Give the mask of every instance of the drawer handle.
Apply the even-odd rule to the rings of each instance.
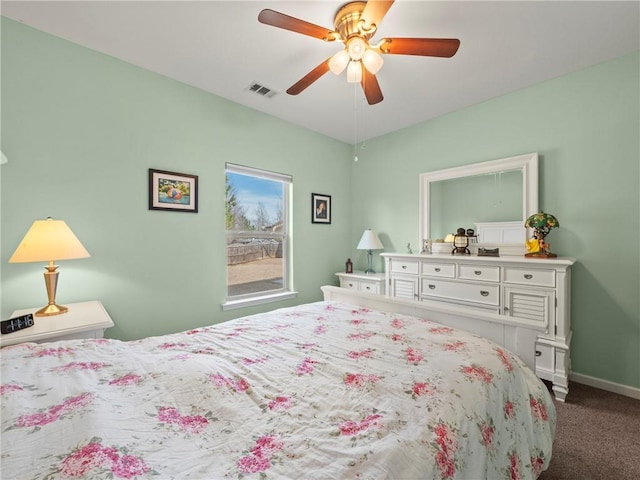
[[[480,293],[481,295],[485,297],[489,295],[489,293],[490,292],[481,290]]]
[[[407,269],[407,265],[402,265],[402,269]]]
[[[434,272],[439,272],[442,270],[438,267],[437,266],[434,270],[436,271]]]
[[[352,283],[347,284],[350,286],[348,287],[352,287],[355,285]]]
[[[542,354],[542,352],[537,350],[536,349],[535,355],[536,357],[540,357]]]
[[[365,290],[369,290],[372,288],[369,286],[364,287],[367,289]]]
[[[524,274],[524,278],[530,280],[528,279],[532,279],[533,277],[533,275],[531,274]]]
[[[429,283],[428,288],[433,290],[434,289],[436,288],[436,285],[432,284],[430,284]]]
[[[474,271],[475,275],[481,275],[482,273],[483,272],[479,270],[475,270],[477,271]]]

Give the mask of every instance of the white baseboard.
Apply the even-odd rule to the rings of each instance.
[[[568,378],[574,382],[590,386],[629,397],[640,400],[640,388],[638,388],[609,381],[598,378],[576,373],[571,373]]]

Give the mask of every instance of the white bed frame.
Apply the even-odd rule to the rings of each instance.
[[[370,308],[381,311],[409,315],[429,319],[441,324],[475,333],[491,340],[516,354],[535,372],[535,345],[537,336],[544,329],[520,323],[512,317],[495,315],[490,313],[472,312],[458,306],[436,302],[425,301],[419,302],[411,301],[332,286],[321,286],[326,301],[335,301]]]

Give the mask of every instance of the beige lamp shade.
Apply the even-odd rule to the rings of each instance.
[[[91,256],[64,221],[49,218],[45,220],[38,220],[34,222],[9,260],[9,263],[22,263],[26,262],[51,261],[86,258]]]

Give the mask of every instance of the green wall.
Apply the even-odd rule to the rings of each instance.
[[[294,175],[294,276],[298,299],[277,306],[320,299],[319,285],[335,282],[333,275],[350,255],[360,269],[366,265],[366,254],[354,250],[364,227],[378,231],[387,251],[405,251],[407,242],[419,250],[419,173],[532,152],[540,154],[540,207],[556,215],[562,226],[548,236],[555,252],[578,259],[573,272],[573,368],[574,372],[640,388],[640,193],[640,55],[636,53],[510,94],[367,142],[354,164],[352,147],[2,18],[2,147],[10,162],[0,168],[2,229],[2,317],[16,309],[44,304],[44,285],[36,264],[6,264],[9,257],[33,220],[50,216],[66,220],[93,256],[89,259],[62,262],[58,298],[61,303],[101,298],[117,325],[108,336],[127,339],[185,329],[267,309],[275,305],[225,312],[219,309],[224,297],[224,162],[230,161]],[[158,168],[200,175],[199,214],[147,211],[147,168]],[[310,218],[310,192],[333,195],[332,225],[312,225]],[[376,255],[376,268],[381,271],[380,257]]]
[[[636,53],[537,85],[367,142],[367,148],[353,168],[352,201],[353,237],[366,225],[378,231],[387,251],[404,251],[408,242],[419,249],[419,173],[537,151],[540,156],[539,206],[559,218],[561,228],[551,232],[548,239],[557,254],[577,258],[572,277],[572,367],[574,372],[640,388],[640,258],[639,253],[640,223],[640,55]]]
[[[34,220],[49,216],[66,221],[92,255],[90,259],[61,262],[57,300],[62,304],[93,299],[101,300],[117,324],[106,335],[126,340],[192,328],[267,309],[321,299],[320,285],[337,282],[334,276],[349,254],[350,216],[350,146],[188,86],[2,18],[2,148],[10,162],[2,166],[2,318],[6,318],[16,309],[47,304],[42,269],[39,264],[8,264],[8,259]],[[220,305],[225,299],[226,254],[224,228],[224,170],[226,161],[293,175],[293,251],[295,288],[299,293],[296,300],[222,313]],[[199,214],[148,210],[148,172],[149,167],[199,175]],[[332,195],[332,225],[311,224],[311,192]]]

